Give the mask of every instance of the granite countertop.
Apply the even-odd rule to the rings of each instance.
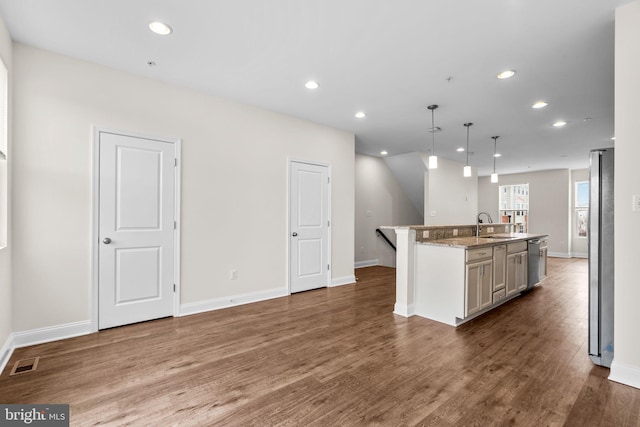
[[[500,233],[477,237],[458,237],[436,240],[420,242],[416,242],[417,244],[437,246],[442,246],[466,248],[477,248],[491,246],[498,244],[517,242],[536,238],[547,237],[547,234],[519,233]]]

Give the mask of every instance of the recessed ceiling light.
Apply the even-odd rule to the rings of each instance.
[[[497,158],[503,156],[499,153],[495,153],[494,156],[495,157]]]
[[[466,150],[462,147],[459,147],[455,150],[458,152],[463,152]]]
[[[549,104],[543,101],[537,101],[539,102],[535,102],[532,106],[532,108],[537,109],[543,108],[547,106]]]
[[[389,153],[388,152],[383,150],[384,151],[382,151],[379,153],[383,156],[385,156]]]
[[[154,21],[149,23],[149,29],[155,33],[159,35],[167,35],[171,34],[173,30],[172,29],[169,25],[159,21]]]
[[[515,75],[515,71],[513,70],[505,70],[497,75],[497,78],[502,79],[507,79],[512,77]]]
[[[366,114],[364,112],[360,111],[360,112],[355,113],[355,117],[358,118],[362,118],[366,117]]]
[[[305,86],[308,90],[309,89],[313,90],[318,88],[319,86],[319,84],[315,81],[311,80],[307,82],[306,81]]]
[[[554,125],[551,126],[556,127],[562,127],[566,125],[567,123],[567,122],[563,120],[559,120],[552,124]]]

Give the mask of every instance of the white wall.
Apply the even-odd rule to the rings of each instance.
[[[571,170],[571,188],[570,199],[571,207],[570,216],[571,222],[570,220],[571,245],[570,249],[572,257],[579,257],[584,258],[588,257],[588,238],[584,237],[578,237],[577,232],[577,219],[575,207],[576,193],[575,195],[576,186],[576,182],[585,181],[589,181],[589,169],[577,169],[575,170]]]
[[[542,233],[549,234],[549,252],[551,256],[570,257],[569,245],[571,240],[570,223],[570,188],[571,182],[569,169],[504,175],[499,175],[499,183],[492,184],[489,177],[481,177],[478,181],[478,192],[479,196],[478,210],[490,213],[496,223],[498,216],[498,185],[522,184],[529,183],[529,202],[528,231],[532,233]]]
[[[359,154],[355,154],[355,257],[356,265],[370,265],[375,263],[386,266],[395,266],[395,252],[375,233],[375,229],[381,226],[402,225],[417,225],[422,224],[422,217],[403,190],[384,160],[380,158]],[[389,239],[395,243],[396,236],[393,231],[383,230]]]
[[[182,138],[182,226],[181,303],[201,302],[228,296],[287,288],[287,158],[326,162],[332,166],[332,273],[334,279],[354,277],[354,135],[286,116],[128,74],[19,44],[14,44],[14,157],[14,332],[89,320],[92,150],[91,125],[161,137]],[[233,281],[228,278],[229,268],[238,269],[238,279]]]
[[[636,1],[616,9],[615,60],[615,196],[615,279],[614,358],[610,378],[640,388],[640,341],[638,331],[640,320],[640,286],[638,286],[638,248],[640,240],[640,212],[632,211],[632,195],[640,195],[640,168],[636,165],[640,155],[640,128],[637,121],[640,116],[640,47],[640,2]]]
[[[478,181],[476,169],[472,167],[472,176],[464,178],[463,173],[464,164],[442,158],[438,158],[438,168],[425,172],[425,192],[424,225],[444,225],[475,224],[478,211]]]
[[[12,296],[11,263],[12,242],[11,237],[11,211],[9,207],[6,211],[8,227],[8,245],[0,250],[0,366],[2,366],[2,360],[4,355],[2,350],[12,331]],[[1,18],[0,19],[0,56],[7,67],[9,76],[9,89],[8,114],[9,134],[7,152],[8,156],[6,162],[0,161],[4,164],[0,166],[5,169],[8,182],[6,195],[1,193],[4,191],[4,186],[0,186],[0,203],[4,203],[5,199],[10,205],[11,201],[11,173],[12,161],[11,122],[12,118],[11,109],[11,87],[13,78],[12,71],[12,45],[10,37]]]

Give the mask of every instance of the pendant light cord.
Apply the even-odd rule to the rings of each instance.
[[[434,116],[434,112],[435,108],[433,108],[431,109],[432,117],[432,155],[435,156],[435,133]]]
[[[493,173],[495,174],[496,155],[497,139],[500,137],[498,136],[494,136],[492,137],[494,140],[494,147],[493,164]]]
[[[467,128],[467,132],[466,157],[466,166],[469,166],[469,134],[470,130],[468,129],[474,124],[472,123],[466,123],[463,125]]]

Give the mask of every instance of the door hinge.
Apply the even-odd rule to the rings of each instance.
[[[327,270],[330,270],[330,266],[329,263],[327,266]]]
[[[174,167],[177,167],[178,163],[178,162],[177,158],[174,158]]]
[[[177,221],[174,221],[174,230],[178,229],[177,228]]]
[[[174,282],[173,287],[173,291],[175,294],[176,290],[176,285]]]
[[[330,221],[326,222],[328,223],[328,227],[330,227]]]
[[[330,177],[327,178],[328,181],[326,182],[330,183]]]

